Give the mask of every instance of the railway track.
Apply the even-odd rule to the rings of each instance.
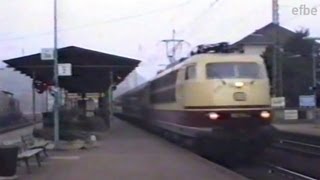
[[[261,162],[255,162],[237,167],[229,168],[232,170],[248,178],[248,179],[257,180],[315,180],[319,179],[310,175],[299,172],[277,164],[273,164],[268,162],[263,161]]]
[[[240,163],[233,166],[224,166],[250,179],[258,180],[263,179],[270,180],[268,179],[277,180],[284,180],[288,179],[293,180],[315,180],[320,179],[320,172],[318,167],[320,163],[320,147],[316,141],[309,141],[305,142],[300,139],[293,139],[279,138],[263,155],[252,162]]]
[[[296,171],[292,170],[276,165],[265,162],[264,165],[269,168],[268,173],[277,173],[281,175],[283,177],[290,179],[294,179],[311,180],[316,180],[318,179],[308,175],[306,175]]]
[[[310,144],[312,143],[306,143],[298,141],[285,139],[280,139],[274,144],[273,144],[272,148],[276,148],[288,151],[295,153],[298,153],[304,155],[316,157],[320,158],[320,145]]]
[[[312,141],[304,142],[299,139],[295,139],[279,138],[272,147],[268,149],[265,153],[249,166],[234,168],[234,172],[235,171],[251,179],[273,179],[271,180],[280,179],[309,180],[313,180],[320,179],[320,172],[318,169],[320,162],[320,146]]]
[[[271,148],[267,150],[267,152],[257,159],[251,162],[243,162],[232,164],[233,165],[217,162],[209,158],[203,157],[207,159],[221,165],[238,173],[250,179],[257,180],[287,180],[285,179],[294,180],[313,180],[320,179],[320,171],[318,170],[318,166],[320,163],[320,146],[315,144],[311,144],[310,142],[306,143],[289,139],[280,138]],[[162,137],[177,145],[187,149],[192,150],[185,146],[174,141],[169,139],[164,133]]]

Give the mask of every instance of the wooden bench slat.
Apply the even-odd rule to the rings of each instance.
[[[23,152],[18,154],[18,160],[23,160],[25,163],[27,168],[27,172],[30,173],[30,169],[28,159],[34,156],[35,156],[39,167],[41,166],[40,153],[41,151],[42,153],[43,149],[34,149],[30,150],[27,150]]]
[[[47,150],[46,152],[46,148],[49,144],[49,141],[44,140],[35,138],[32,134],[27,134],[29,135],[25,135],[21,136],[21,139],[23,143],[24,144],[26,149],[36,149],[40,148],[43,149],[44,154],[48,157]]]
[[[42,151],[44,150],[40,149],[34,149],[32,150],[27,150],[19,154],[18,155],[19,160],[20,159],[25,158],[29,158]]]

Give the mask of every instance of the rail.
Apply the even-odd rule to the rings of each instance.
[[[276,143],[271,146],[274,148],[281,149],[289,151],[306,155],[320,157],[320,147],[319,145],[311,144],[303,142],[296,141],[284,139],[279,139]]]
[[[291,170],[288,169],[283,167],[268,163],[262,163],[266,166],[273,169],[274,170],[278,171],[282,174],[288,177],[295,178],[297,178],[309,180],[317,180],[317,179],[308,175],[305,175],[299,172],[298,172]]]
[[[14,126],[12,126],[4,128],[0,128],[0,135],[11,131],[19,129],[33,125],[37,124],[43,121],[41,120],[37,120],[37,121],[22,123],[18,125]]]

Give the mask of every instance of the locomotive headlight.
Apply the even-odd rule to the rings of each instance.
[[[244,83],[242,82],[235,82],[235,84],[234,85],[239,88],[244,86]]]
[[[271,115],[270,112],[266,111],[262,111],[260,114],[261,117],[267,119],[268,117],[269,119]]]
[[[215,113],[216,112],[212,112],[208,114],[209,118],[213,120],[215,120],[219,118],[219,114]]]

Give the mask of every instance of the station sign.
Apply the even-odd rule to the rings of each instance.
[[[284,113],[284,119],[287,120],[297,120],[298,118],[298,110],[285,110]]]
[[[62,64],[58,64],[58,75],[61,76],[72,76],[72,67],[70,63],[64,63]]]
[[[100,95],[99,93],[86,93],[86,97],[90,98],[94,98],[97,99],[101,96]]]
[[[79,95],[76,93],[68,93],[67,95],[68,99],[77,99],[81,98],[80,95]]]
[[[271,106],[274,107],[281,108],[285,107],[286,103],[285,105],[285,97],[274,97],[272,98],[271,99]]]
[[[299,106],[302,107],[314,107],[316,106],[315,97],[314,95],[303,95],[299,96]]]
[[[52,48],[42,48],[41,51],[41,60],[53,60],[54,58],[54,49]]]

